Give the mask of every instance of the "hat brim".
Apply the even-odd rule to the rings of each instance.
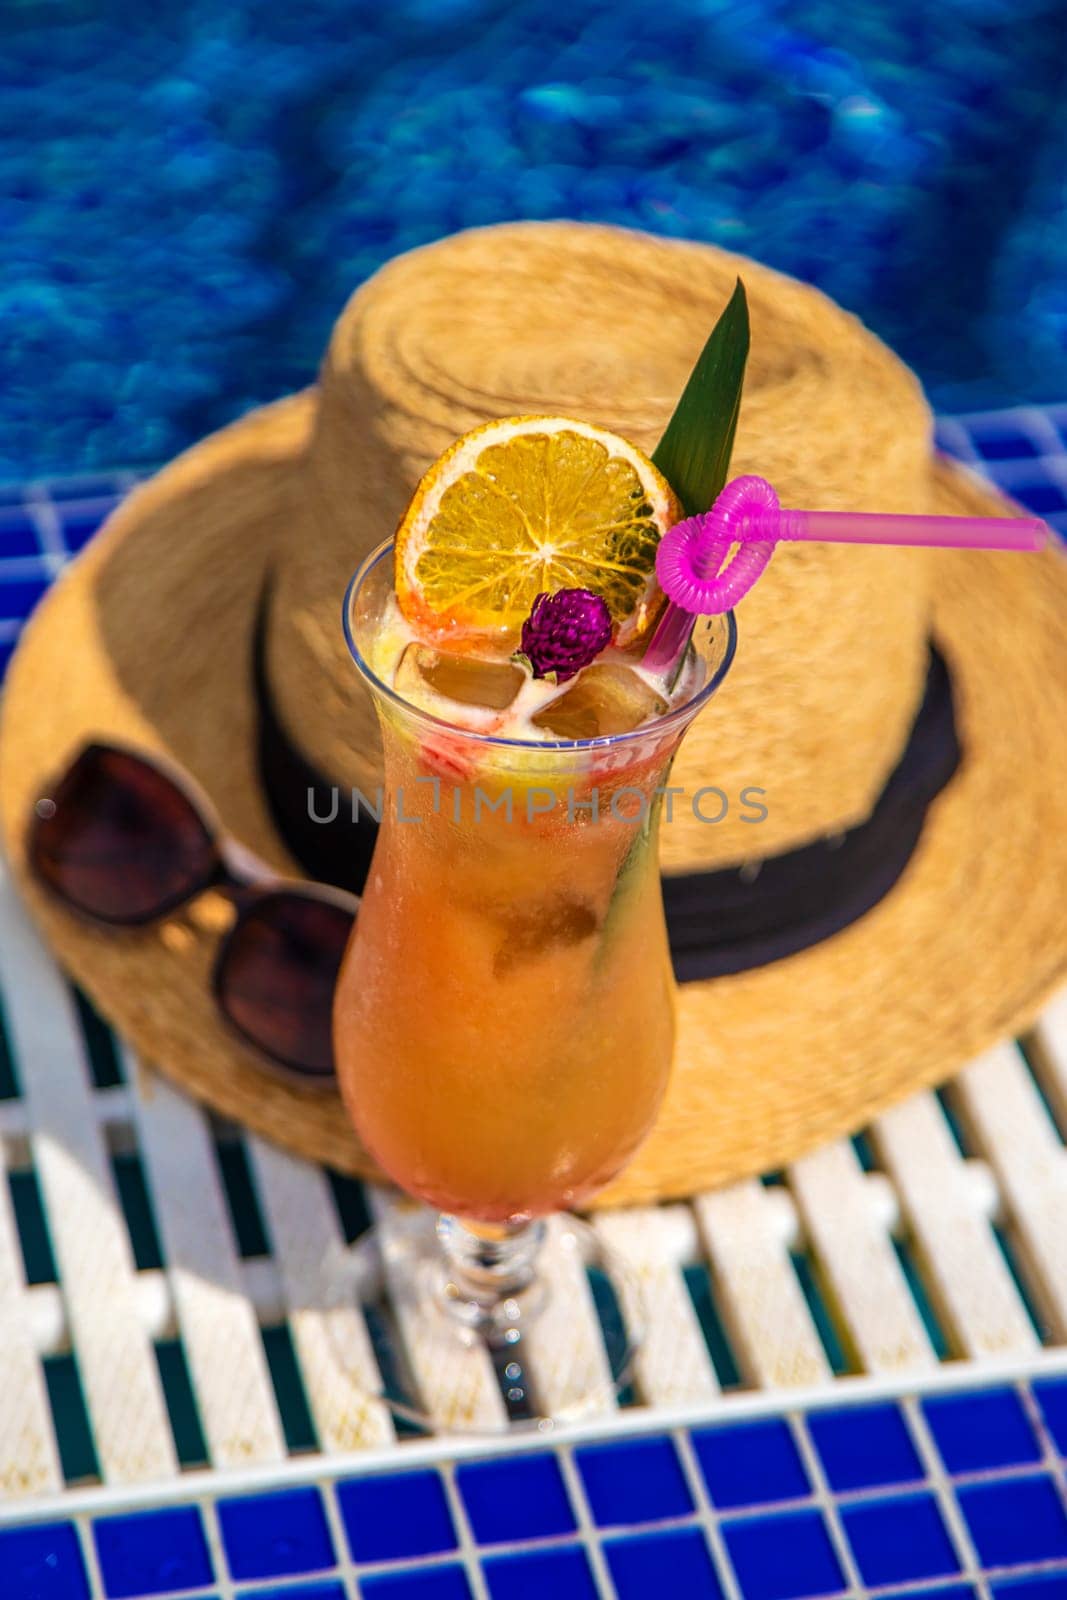
[[[599,1198],[604,1204],[680,1196],[788,1162],[816,1143],[852,1130],[911,1091],[940,1081],[998,1039],[1023,1029],[1067,973],[1067,723],[1067,653],[1063,648],[1067,563],[1053,552],[1039,558],[954,554],[939,563],[933,631],[950,664],[965,756],[959,772],[930,810],[919,846],[902,878],[874,910],[832,939],[771,965],[679,989],[676,1068],[656,1129],[627,1171]],[[0,721],[0,823],[14,876],[57,957],[142,1057],[215,1110],[304,1155],[358,1175],[375,1175],[334,1091],[304,1090],[275,1077],[231,1034],[213,1006],[209,977],[216,942],[230,909],[213,893],[158,927],[122,934],[97,930],[67,913],[39,889],[27,867],[24,836],[33,807],[86,739],[117,739],[166,754],[208,791],[226,829],[278,868],[299,875],[274,832],[258,785],[250,651],[256,604],[274,550],[285,533],[317,399],[309,391],[260,410],[197,446],[131,495],[35,610],[9,668]],[[949,462],[932,462],[932,500],[944,512],[1005,513],[1007,502]]]

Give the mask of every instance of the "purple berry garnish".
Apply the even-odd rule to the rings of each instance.
[[[544,678],[554,673],[557,682],[565,682],[590,663],[612,640],[612,624],[609,609],[602,597],[588,590],[578,588],[538,594],[521,631],[521,653],[529,660],[534,678]]]

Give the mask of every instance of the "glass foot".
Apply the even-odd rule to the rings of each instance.
[[[323,1264],[322,1308],[349,1314],[325,1318],[339,1380],[351,1384],[362,1400],[381,1402],[392,1414],[399,1431],[498,1433],[516,1429],[542,1430],[611,1412],[625,1394],[644,1323],[641,1289],[633,1273],[587,1224],[567,1214],[515,1228],[475,1230],[399,1196],[375,1196],[376,1225],[352,1246]]]

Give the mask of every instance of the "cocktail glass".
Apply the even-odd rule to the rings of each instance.
[[[334,1010],[335,1053],[344,1101],[364,1146],[399,1188],[438,1212],[435,1234],[409,1263],[425,1319],[438,1319],[441,1338],[483,1344],[504,1357],[505,1393],[544,1420],[526,1380],[521,1348],[547,1301],[537,1264],[548,1216],[582,1205],[625,1166],[651,1128],[668,1083],[674,1039],[674,996],[657,860],[658,829],[671,761],[687,728],[724,679],[736,650],[733,615],[704,619],[695,629],[683,701],[630,732],[586,740],[548,743],[502,737],[447,722],[408,702],[375,671],[375,648],[393,593],[392,544],[375,551],[352,580],[345,602],[345,629],[354,662],[373,695],[385,748],[380,830],[354,933],[339,978]],[[588,1268],[625,1276],[588,1226],[567,1222]],[[611,1383],[624,1382],[637,1336],[631,1283],[627,1332],[612,1357]],[[457,1426],[457,1414],[430,1415],[417,1396],[404,1393],[393,1404],[432,1426]],[[577,1395],[570,1386],[568,1414],[603,1403],[603,1395]]]

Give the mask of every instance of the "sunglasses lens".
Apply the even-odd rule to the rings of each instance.
[[[221,951],[215,975],[216,991],[221,1008],[234,1027],[270,1058],[312,1080],[332,1077],[334,1068],[331,1028],[332,999],[338,973],[354,920],[350,911],[291,891],[279,891],[263,897],[243,913]]]
[[[93,744],[83,751],[54,792],[51,807],[40,807],[29,834],[30,857],[34,870],[60,899],[101,921],[132,926],[152,919],[182,903],[211,879],[218,859],[213,841],[190,799],[162,772],[130,753]]]

